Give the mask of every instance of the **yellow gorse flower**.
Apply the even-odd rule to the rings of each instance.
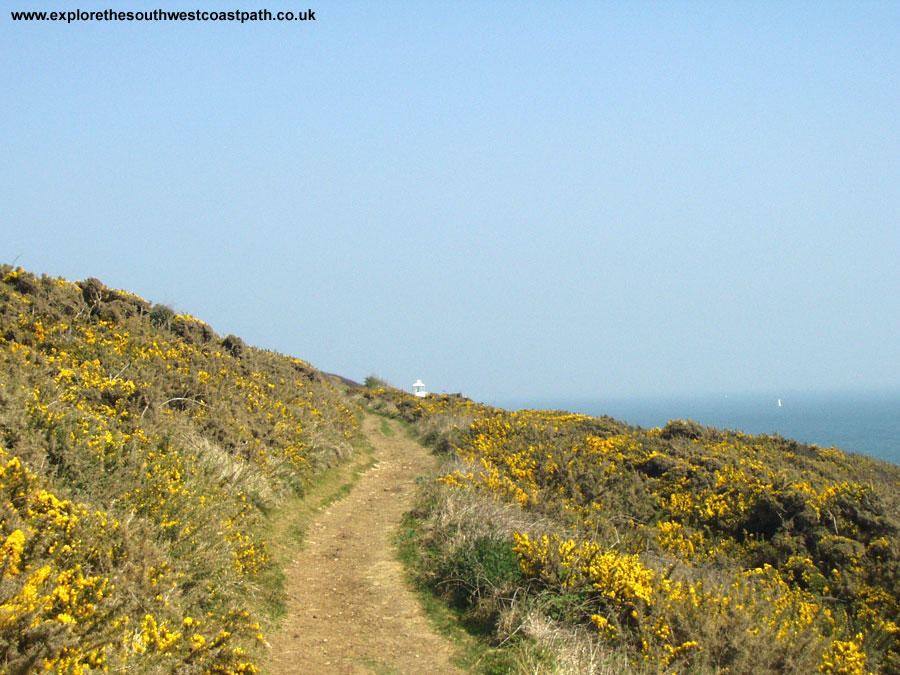
[[[243,591],[272,565],[260,528],[262,510],[308,482],[321,467],[346,454],[358,424],[337,388],[303,361],[245,346],[240,354],[226,348],[206,324],[188,315],[159,312],[138,296],[86,282],[77,285],[6,268],[0,272],[0,388],[6,419],[20,425],[3,429],[12,446],[0,451],[0,578],[6,590],[0,610],[1,637],[14,653],[17,641],[44,644],[38,665],[53,673],[128,672],[134,657],[156,671],[176,672],[187,658],[198,672],[253,673],[256,654],[245,649],[260,642],[258,621],[234,609],[247,601]],[[111,505],[108,513],[89,508],[78,501]]]
[[[820,658],[824,672],[862,672],[871,657],[860,645],[883,640],[891,659],[900,658],[900,607],[884,562],[900,558],[900,542],[879,519],[900,481],[897,470],[864,458],[850,459],[838,450],[799,446],[777,438],[704,428],[689,419],[644,432],[610,420],[550,411],[504,411],[445,396],[419,399],[382,388],[366,392],[369,401],[425,428],[449,430],[458,464],[437,480],[448,489],[470,491],[504,504],[540,524],[535,535],[526,531],[509,533],[522,572],[541,593],[556,593],[581,610],[603,638],[637,651],[642,661],[662,670],[688,671],[711,658],[709,636],[691,633],[685,626],[729,626],[758,651],[792,656],[808,652],[807,665]],[[847,633],[848,625],[865,627],[861,639]]]

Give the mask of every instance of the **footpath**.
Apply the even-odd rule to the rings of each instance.
[[[415,479],[432,471],[437,461],[425,448],[405,436],[398,423],[367,415],[362,428],[374,448],[375,465],[365,471],[346,496],[319,512],[306,529],[304,544],[285,571],[286,613],[279,632],[269,637],[271,655],[266,666],[270,675],[419,674],[451,674],[464,672],[449,662],[455,651],[451,642],[436,634],[407,583],[393,543],[403,513],[411,507]],[[381,427],[387,423],[389,436]]]

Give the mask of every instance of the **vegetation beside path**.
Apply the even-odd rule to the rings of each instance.
[[[260,625],[278,601],[278,570],[263,534],[267,516],[303,492],[324,469],[349,457],[358,424],[333,381],[300,360],[251,347],[235,336],[219,337],[206,323],[91,279],[76,284],[3,266],[0,270],[0,662],[6,673],[58,672],[213,673],[220,675],[257,672],[265,638]]]
[[[548,411],[506,411],[478,405],[458,395],[420,399],[374,382],[359,396],[371,409],[405,420],[446,459],[441,478],[423,487],[407,530],[407,544],[414,552],[419,579],[504,655],[494,655],[494,672],[663,673],[767,672],[900,673],[900,605],[897,593],[900,570],[900,468],[874,459],[798,443],[775,436],[755,436],[705,427],[690,421],[674,421],[660,429],[645,430],[603,418]]]
[[[900,467],[772,436],[752,436],[676,420],[659,429],[639,429],[613,420],[551,411],[504,411],[454,395],[419,399],[373,381],[361,388],[320,372],[298,359],[251,347],[234,335],[222,337],[201,321],[91,279],[76,284],[0,265],[0,660],[3,672],[257,674],[265,658],[274,659],[270,673],[288,672],[285,659],[336,672],[452,672],[452,649],[436,638],[406,588],[396,555],[398,545],[436,617],[479,636],[464,669],[489,673],[900,673]],[[412,492],[417,477],[433,472],[435,459],[403,435],[398,419],[439,455],[444,466]]]

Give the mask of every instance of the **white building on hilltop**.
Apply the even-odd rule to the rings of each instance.
[[[421,379],[417,379],[417,380],[413,385],[413,392],[414,396],[421,397],[426,397],[430,394],[426,391],[425,386]]]

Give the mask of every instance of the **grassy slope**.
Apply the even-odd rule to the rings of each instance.
[[[249,347],[232,335],[222,340],[206,324],[91,280],[74,284],[59,279],[39,278],[7,266],[0,269],[0,654],[5,672],[24,673],[44,667],[60,672],[88,672],[93,668],[132,673],[171,672],[252,673],[261,641],[259,608],[278,599],[272,589],[278,574],[262,534],[266,517],[299,493],[324,469],[349,455],[357,424],[331,380],[299,360]]]
[[[418,400],[394,389],[360,389],[360,403],[408,421],[448,459],[443,480],[427,486],[404,535],[406,552],[418,557],[421,581],[449,600],[466,623],[503,646],[477,657],[485,669],[542,672],[899,672],[897,581],[900,557],[900,470],[889,464],[771,437],[754,437],[677,422],[649,432],[610,420],[543,411],[510,412],[479,406],[457,395]],[[283,513],[322,471],[350,455],[357,423],[331,380],[301,361],[248,347],[236,336],[219,337],[204,323],[91,280],[77,284],[29,274],[0,266],[0,654],[5,672],[26,673],[41,667],[74,673],[106,668],[114,672],[253,673],[262,639],[259,624],[278,601],[278,557],[267,546],[268,537],[293,527]]]
[[[450,601],[469,621],[506,643],[510,667],[537,672],[898,672],[900,608],[896,591],[900,556],[900,468],[883,462],[769,436],[750,436],[675,420],[663,429],[641,430],[611,420],[547,411],[509,412],[476,405],[460,397],[433,397],[424,401],[384,388],[367,390],[362,397],[371,408],[406,419],[448,457],[444,478],[424,491],[414,530],[419,550],[420,577]]]

